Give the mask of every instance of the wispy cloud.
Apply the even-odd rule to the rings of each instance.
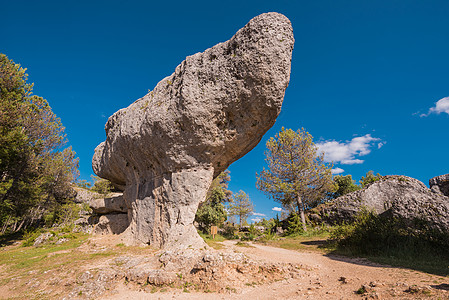
[[[361,164],[365,161],[356,157],[358,157],[367,155],[371,152],[371,148],[375,145],[380,149],[385,143],[381,139],[373,137],[369,134],[358,137],[354,137],[352,140],[344,142],[334,141],[336,140],[327,141],[315,144],[318,146],[320,152],[325,152],[324,161],[327,162],[331,162],[345,164],[349,165],[356,164]]]
[[[449,97],[444,97],[436,102],[434,107],[431,107],[428,112],[427,114],[421,114],[420,117],[424,117],[428,116],[433,113],[438,114],[442,113],[446,113],[449,114]]]
[[[275,211],[279,212],[282,211],[282,208],[278,207],[273,207],[272,210]]]
[[[252,219],[251,220],[251,221],[256,222],[260,222],[261,220],[261,218],[254,218]]]
[[[331,172],[333,175],[340,174],[344,172],[344,169],[340,168],[336,167],[338,168],[333,168],[331,171]]]
[[[265,217],[266,215],[265,214],[253,212],[252,215],[257,216]]]

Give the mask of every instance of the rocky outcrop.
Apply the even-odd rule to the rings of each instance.
[[[74,200],[75,203],[88,203],[93,200],[96,199],[103,197],[101,194],[94,192],[90,191],[90,190],[74,186],[73,188],[76,193]]]
[[[203,52],[188,57],[176,68],[174,73],[160,81],[152,91],[126,108],[120,110],[108,119],[106,126],[107,139],[96,148],[93,160],[93,169],[98,176],[108,179],[116,186],[123,187],[130,224],[126,232],[130,242],[142,242],[157,247],[198,247],[204,244],[192,224],[199,203],[205,199],[207,191],[214,177],[226,169],[231,163],[240,158],[256,146],[264,134],[274,123],[280,111],[285,91],[289,83],[291,58],[294,41],[292,28],[289,20],[279,13],[266,13],[254,18],[228,41],[219,44]]]
[[[431,178],[429,181],[429,185],[432,191],[443,194],[444,195],[449,197],[449,174],[444,174],[446,175],[442,175],[435,177]]]
[[[120,234],[124,232],[129,225],[128,210],[122,193],[110,193],[107,197],[89,200],[89,205],[92,210],[93,214],[88,221],[94,224],[93,231],[94,234]]]
[[[100,266],[96,265],[94,269],[86,270],[78,276],[72,292],[67,299],[79,299],[79,295],[90,299],[97,298],[108,290],[114,290],[115,286],[125,281],[128,287],[138,286],[140,291],[146,290],[149,296],[158,287],[169,287],[180,288],[186,293],[192,291],[214,291],[221,294],[212,294],[212,298],[218,298],[217,295],[229,294],[231,290],[235,293],[233,299],[249,286],[275,282],[277,281],[304,278],[313,269],[308,265],[278,262],[276,263],[254,260],[239,252],[229,251],[223,252],[201,249],[186,249],[181,251],[171,251],[163,252],[157,255],[136,256],[120,256],[111,259]]]
[[[114,193],[105,198],[100,198],[89,201],[89,205],[93,212],[97,214],[120,213],[127,213],[128,211],[126,204],[123,197],[123,193]]]
[[[364,189],[353,192],[342,196],[338,198],[333,202],[320,208],[320,217],[328,223],[341,223],[344,221],[351,221],[357,213],[363,209],[372,210],[381,215],[398,218],[409,222],[410,224],[417,220],[424,221],[433,229],[443,232],[449,232],[449,198],[441,194],[434,193],[421,182],[413,178],[405,176],[384,176],[380,180],[373,183]]]
[[[125,214],[108,214],[100,216],[98,222],[94,227],[93,232],[96,234],[120,234],[124,232],[129,225],[128,216]]]

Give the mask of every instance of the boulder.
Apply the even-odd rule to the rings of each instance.
[[[338,198],[329,204],[323,206],[319,209],[322,220],[328,223],[339,223],[352,221],[355,215],[363,209],[373,210],[378,214],[402,219],[408,221],[412,224],[415,220],[420,220],[425,222],[433,229],[443,232],[449,231],[449,198],[441,194],[437,194],[433,192],[418,180],[410,177],[392,175],[394,176],[383,176],[380,180],[373,183],[364,189],[349,193]]]
[[[128,210],[125,202],[122,193],[115,193],[106,198],[102,198],[96,199],[89,201],[89,205],[93,212],[97,214],[121,213],[127,213]]]
[[[176,68],[174,73],[160,81],[153,90],[127,107],[118,111],[109,118],[105,127],[107,139],[96,148],[92,163],[95,174],[111,181],[114,185],[124,187],[124,197],[131,223],[125,233],[128,243],[143,243],[158,247],[201,247],[205,245],[192,225],[199,203],[204,200],[211,181],[232,163],[243,156],[256,146],[267,130],[271,128],[280,112],[284,94],[289,82],[292,52],[294,41],[291,23],[285,16],[277,13],[267,13],[255,17],[229,40],[206,50],[188,57]]]
[[[76,193],[74,200],[77,203],[88,203],[93,200],[99,198],[103,197],[104,196],[100,194],[86,189],[74,186],[73,188]]]
[[[449,174],[444,174],[446,175],[442,175],[435,177],[431,178],[429,181],[429,185],[432,191],[436,192],[437,193],[441,193],[446,196],[449,196]]]
[[[128,217],[127,214],[109,214],[100,216],[98,223],[94,227],[93,232],[96,234],[120,234],[124,232],[129,225]]]

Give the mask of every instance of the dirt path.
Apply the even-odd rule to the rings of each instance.
[[[299,276],[294,279],[282,280],[271,284],[247,286],[243,290],[226,294],[194,293],[184,293],[180,291],[149,294],[145,292],[131,291],[125,286],[118,286],[112,293],[101,299],[449,299],[449,278],[424,273],[412,270],[391,267],[375,264],[363,259],[349,258],[323,254],[315,252],[302,252],[254,244],[249,244],[253,247],[242,247],[235,245],[235,241],[224,241],[226,250],[242,252],[254,260],[269,262],[278,262],[298,264],[304,265]],[[366,292],[361,295],[354,293],[364,285]]]

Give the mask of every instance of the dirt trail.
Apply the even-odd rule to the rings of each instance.
[[[259,261],[291,263],[303,265],[299,278],[278,281],[270,284],[247,286],[243,290],[226,294],[194,293],[184,293],[180,290],[168,292],[150,294],[145,292],[131,291],[125,286],[119,286],[110,294],[101,299],[253,299],[402,299],[449,299],[449,278],[424,273],[412,270],[379,265],[362,259],[342,257],[331,255],[326,255],[316,252],[302,252],[254,244],[249,247],[242,247],[235,245],[236,241],[225,241],[224,244],[227,250],[232,250],[242,252],[251,258]],[[367,292],[362,295],[354,293],[364,285]]]

